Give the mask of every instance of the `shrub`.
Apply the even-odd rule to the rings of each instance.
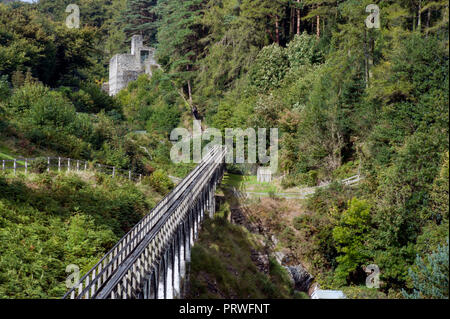
[[[14,92],[9,101],[8,108],[14,113],[18,112],[19,113],[23,112],[31,108],[34,103],[38,100],[45,95],[49,93],[49,89],[43,85],[39,83],[28,83],[23,86],[14,90]]]
[[[165,194],[169,192],[174,186],[174,184],[165,172],[161,170],[156,170],[152,175],[143,179],[143,183],[149,185],[159,193],[161,194]]]
[[[165,135],[168,136],[173,129],[176,128],[180,121],[181,116],[180,112],[176,106],[170,106],[166,104],[162,104],[157,106],[153,111],[151,115],[146,124],[147,131],[156,131]]]
[[[287,189],[287,188],[291,188],[297,186],[297,184],[296,177],[293,175],[288,175],[282,179],[281,184],[282,188]]]
[[[47,170],[48,166],[48,163],[47,158],[42,157],[34,160],[31,164],[31,171],[35,173],[39,173],[39,174],[43,173]]]
[[[345,283],[351,273],[354,273],[357,269],[367,258],[367,254],[364,250],[364,244],[367,238],[370,227],[371,216],[370,215],[371,206],[364,200],[353,198],[348,204],[349,208],[342,213],[338,226],[335,227],[333,231],[333,238],[336,244],[337,249],[340,254],[336,259],[339,264],[335,273],[338,283]]]
[[[31,102],[31,106],[26,114],[26,116],[31,124],[37,126],[46,126],[46,125],[65,130],[73,123],[76,117],[76,111],[72,104],[65,99],[61,93],[57,92],[49,92]]]
[[[291,67],[294,67],[302,65],[312,64],[315,59],[315,45],[316,41],[314,36],[308,35],[305,31],[300,35],[296,35],[293,40],[289,42],[286,51],[287,58]]]
[[[311,228],[312,223],[312,219],[310,215],[302,215],[294,218],[293,223],[294,228],[298,230],[307,229]]]
[[[7,80],[7,76],[5,75],[1,76],[0,77],[0,102],[5,101],[10,96],[11,92],[9,83]]]
[[[114,99],[104,92],[99,86],[94,83],[86,82],[81,85],[81,90],[73,94],[73,98],[78,102],[74,103],[79,111],[90,113],[97,113],[103,110],[107,112],[118,108]]]
[[[274,88],[279,87],[285,75],[289,65],[286,54],[283,48],[276,44],[273,44],[262,49],[259,53],[250,71],[250,83],[261,91],[265,91]]]

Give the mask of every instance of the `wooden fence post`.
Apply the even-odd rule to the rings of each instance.
[[[128,173],[129,177],[129,180],[131,180],[131,170],[129,170],[129,175]]]
[[[25,174],[29,173],[28,172],[28,160],[29,159],[25,158]]]
[[[70,158],[68,158],[68,162],[67,171],[70,171]]]
[[[47,168],[47,172],[51,171],[50,170],[50,157],[47,158],[47,163],[48,167]]]
[[[14,175],[16,175],[16,170],[17,164],[16,159],[14,159]]]
[[[61,170],[61,159],[62,158],[58,157],[58,172],[62,171]]]

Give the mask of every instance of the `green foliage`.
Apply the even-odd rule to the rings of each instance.
[[[48,159],[43,157],[33,160],[33,161],[31,164],[31,171],[35,173],[41,174],[47,171],[48,165]]]
[[[8,80],[7,82],[7,77],[6,75],[2,75],[1,77],[0,75],[0,103],[10,97],[10,86]]]
[[[75,175],[59,175],[51,174],[29,175],[26,180],[20,177],[13,179],[0,178],[0,249],[1,253],[0,258],[0,298],[59,298],[65,293],[66,265],[77,264],[83,273],[90,269],[115,243],[123,235],[151,208],[147,202],[143,193],[130,183],[121,184],[118,180],[107,177],[100,183],[91,180],[86,181]]]
[[[254,237],[244,229],[226,221],[226,217],[229,213],[229,207],[227,202],[221,208],[214,219],[208,219],[203,223],[200,238],[192,250],[191,271],[189,285],[189,298],[284,298],[293,297],[293,293],[288,275],[285,269],[272,259],[269,260],[269,274],[259,271],[251,257],[252,253],[261,249]]]
[[[147,177],[144,178],[143,183],[149,185],[160,194],[166,194],[171,190],[174,188],[174,184],[164,171],[160,170],[157,170],[153,172],[151,176]]]
[[[124,30],[130,39],[133,34],[140,34],[144,35],[143,40],[150,45],[154,44],[156,42],[157,24],[156,25],[157,17],[157,11],[154,9],[158,1],[156,0],[128,0],[126,10],[122,11],[123,18],[126,22]]]
[[[201,54],[202,44],[198,41],[201,32],[200,17],[201,10],[204,3],[204,0],[184,0],[180,1],[160,0],[156,9],[161,18],[159,25],[157,36],[158,44],[158,57],[168,73],[172,74],[179,86],[184,86],[193,79],[192,69],[197,56]]]
[[[446,152],[443,157],[444,159],[438,176],[433,184],[433,188],[431,193],[433,217],[436,221],[447,220],[448,222],[449,216],[449,152]]]
[[[440,246],[424,260],[418,254],[414,265],[415,266],[408,271],[414,286],[414,289],[412,293],[408,293],[403,290],[402,292],[405,297],[409,299],[449,299],[449,242],[448,239],[446,245]]]
[[[276,44],[265,47],[260,51],[249,73],[250,81],[251,85],[257,87],[259,91],[264,92],[273,88],[279,87],[279,86],[285,75],[288,67],[288,60],[284,49]]]
[[[444,1],[422,1],[419,26],[417,2],[379,2],[382,11],[381,28],[376,30],[362,27],[367,1],[346,0],[335,3],[319,1],[249,0],[158,0],[115,1],[79,0],[83,16],[83,28],[71,31],[63,25],[69,0],[41,1],[37,4],[0,5],[0,129],[14,138],[23,150],[32,153],[34,148],[73,157],[84,157],[139,172],[150,172],[156,169],[182,176],[190,169],[189,165],[174,166],[169,160],[170,144],[165,140],[170,130],[191,118],[191,107],[195,106],[210,126],[222,129],[229,127],[278,127],[280,140],[280,169],[286,176],[281,186],[316,185],[323,181],[338,180],[359,173],[366,178],[353,188],[335,184],[308,199],[308,219],[293,222],[297,232],[284,226],[287,243],[302,244],[295,236],[304,236],[308,243],[304,250],[313,271],[331,285],[349,282],[360,285],[366,277],[354,270],[365,260],[380,266],[384,292],[393,297],[409,283],[408,272],[417,254],[427,255],[448,236],[448,67],[448,7]],[[126,52],[126,38],[141,31],[152,42],[156,33],[159,61],[164,71],[155,71],[151,79],[142,76],[114,99],[103,94],[99,88],[107,73],[107,62],[113,54]],[[347,225],[342,216],[351,215],[361,221],[370,205],[370,217],[365,228],[359,223]],[[351,232],[365,249],[358,250],[346,234]],[[148,133],[140,139],[128,132],[145,129]],[[301,21],[297,27],[296,9],[300,9]],[[348,201],[355,197],[365,201]]]
[[[314,37],[309,35],[305,31],[300,35],[296,35],[293,40],[288,43],[286,52],[287,58],[291,67],[294,68],[300,66],[314,63],[318,59],[315,55],[315,41]]]
[[[114,110],[120,113],[121,111],[115,100],[102,90],[97,84],[89,82],[85,82],[80,85],[80,90],[73,92],[68,92],[67,96],[71,99],[78,112],[93,113],[98,113],[103,110],[103,111],[108,112]]]
[[[149,132],[155,131],[159,134],[168,136],[173,128],[177,127],[180,121],[181,115],[180,106],[182,103],[176,89],[168,76],[160,71],[155,71],[151,78],[146,75],[140,76],[137,81],[130,83],[127,89],[121,91],[117,97],[123,107],[125,115],[130,122],[139,129],[147,128]]]
[[[371,206],[366,201],[353,198],[348,205],[348,209],[342,213],[338,224],[333,231],[333,239],[336,243],[337,251],[341,254],[336,259],[338,263],[335,274],[338,282],[345,282],[350,274],[355,272],[360,265],[367,260],[367,253],[364,248],[366,242],[368,238],[368,233],[370,229],[371,216],[370,215]]]
[[[69,29],[61,23],[56,23],[46,16],[40,15],[36,8],[29,6],[8,7],[0,5],[0,23],[2,27],[0,34],[0,72],[10,75],[17,70],[24,71],[31,67],[31,74],[46,84],[53,86],[64,81],[67,76],[75,76],[76,70],[92,65],[89,56],[94,50],[94,32],[91,28]]]

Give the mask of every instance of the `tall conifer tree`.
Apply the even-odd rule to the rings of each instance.
[[[157,0],[127,0],[127,8],[124,13],[123,17],[125,24],[125,31],[128,38],[131,38],[132,35],[138,34],[142,35],[145,43],[152,45],[156,43],[156,39],[157,27],[156,22],[158,18],[157,13],[155,9],[157,4]]]

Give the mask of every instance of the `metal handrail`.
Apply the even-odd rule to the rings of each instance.
[[[158,220],[156,225],[146,235],[139,245],[126,261],[117,271],[111,279],[101,291],[99,296],[94,296],[97,298],[105,298],[109,297],[112,291],[122,279],[125,274],[134,266],[136,262],[141,256],[145,250],[155,238],[169,219],[176,213],[178,209],[200,194],[202,189],[206,184],[206,181],[210,180],[216,168],[220,165],[220,161],[215,162],[214,159],[208,162],[205,168],[206,172],[197,175],[187,188],[185,190],[183,194],[171,207],[167,207],[167,212]],[[226,151],[223,150],[216,155],[223,159],[224,158]]]
[[[91,287],[93,282],[100,276],[100,273],[105,274],[106,269],[110,271],[103,280],[105,281],[114,274],[120,262],[121,257],[126,258],[144,237],[143,232],[150,225],[152,228],[161,217],[160,215],[167,210],[162,211],[162,208],[169,206],[170,207],[177,198],[177,194],[185,190],[189,184],[188,182],[200,174],[207,163],[214,158],[215,154],[219,151],[219,147],[213,147],[197,167],[187,175],[180,184],[167,195],[140,221],[125,235],[118,241],[114,247],[107,252],[103,258],[82,277],[74,287],[65,294],[63,298],[75,298],[76,291],[78,290],[77,298],[87,292],[87,289]],[[85,281],[89,282],[89,277],[91,277],[91,284],[86,284],[90,287],[80,289]],[[125,252],[126,256],[122,256]]]
[[[87,170],[90,166],[88,161],[69,158],[63,157],[46,157],[32,158],[20,157],[13,159],[0,159],[0,171],[13,170],[15,174],[18,169],[25,168],[25,173],[27,173],[30,166],[35,161],[39,159],[47,159],[47,171],[51,168],[58,167],[58,171],[66,168],[69,170],[76,169],[77,171],[82,170]],[[141,180],[144,175],[134,173],[130,170],[121,169],[114,166],[105,165],[105,164],[96,163],[94,166],[100,169],[105,168],[113,171],[111,173],[113,177],[123,172],[123,176],[131,180]],[[56,164],[52,164],[55,160],[59,162]],[[83,167],[79,167],[80,164],[83,164]],[[7,165],[11,163],[14,165]]]

